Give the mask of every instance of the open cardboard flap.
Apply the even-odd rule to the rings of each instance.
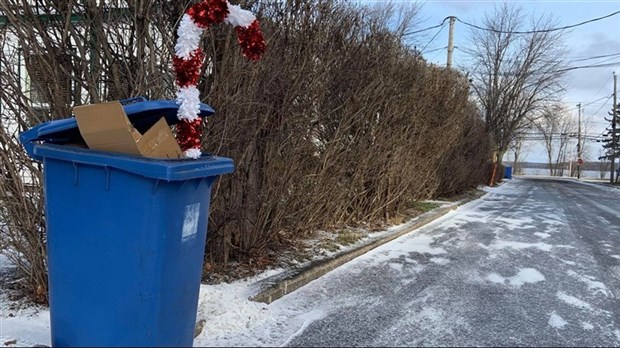
[[[160,118],[152,127],[142,134],[133,127],[119,101],[113,102],[76,106],[73,111],[81,134],[89,148],[98,150],[137,155],[153,158],[174,159],[182,158],[182,152],[164,117]]]

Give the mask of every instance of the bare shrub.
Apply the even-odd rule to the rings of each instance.
[[[410,7],[398,23],[393,21],[394,7],[368,8],[341,1],[303,0],[282,2],[244,2],[259,14],[269,50],[259,63],[250,63],[241,57],[232,28],[221,26],[208,29],[203,45],[207,58],[200,87],[204,101],[216,107],[216,117],[208,122],[204,147],[210,152],[235,159],[236,173],[219,178],[213,189],[207,254],[211,262],[226,264],[232,259],[263,259],[279,247],[295,241],[316,230],[361,225],[378,228],[403,212],[412,201],[461,192],[488,180],[489,138],[473,104],[469,102],[469,83],[460,73],[428,64],[404,43],[403,35],[418,10]],[[15,55],[23,53],[25,69],[1,69],[0,101],[2,106],[2,169],[7,172],[2,181],[2,221],[10,225],[3,236],[2,249],[15,251],[13,255],[38,255],[23,271],[33,266],[43,278],[28,282],[33,294],[45,284],[45,229],[42,205],[41,168],[26,157],[15,136],[39,122],[68,116],[73,105],[143,95],[153,99],[174,97],[174,86],[170,63],[175,27],[186,4],[158,0],[63,3],[50,0],[39,0],[36,7],[25,6],[26,1],[8,0],[0,4],[11,24],[0,31],[5,39],[0,59],[3,67],[15,66]],[[32,188],[26,188],[23,171],[33,174]],[[27,70],[34,93],[24,87]]]

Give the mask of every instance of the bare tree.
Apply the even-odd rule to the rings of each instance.
[[[508,150],[513,156],[512,160],[513,174],[522,174],[521,161],[527,148],[527,145],[525,145],[525,140],[523,135],[517,135],[511,143]]]
[[[546,152],[548,163],[549,175],[554,176],[563,175],[564,161],[569,150],[569,145],[571,137],[576,135],[576,122],[560,105],[553,105],[544,109],[540,117],[535,124],[537,129],[542,136]]]
[[[472,83],[474,92],[481,106],[483,115],[487,128],[494,136],[500,160],[515,138],[516,134],[532,120],[541,107],[558,98],[561,91],[560,80],[563,75],[562,69],[563,45],[563,32],[549,30],[554,24],[552,18],[545,16],[534,17],[527,19],[520,7],[503,3],[500,7],[496,7],[493,13],[486,15],[482,23],[483,29],[473,29],[472,34],[472,50],[468,50],[473,59]]]

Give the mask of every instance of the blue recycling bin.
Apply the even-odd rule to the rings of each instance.
[[[505,168],[505,173],[504,177],[507,179],[512,179],[512,167],[508,166],[507,166]]]
[[[30,156],[43,162],[48,256],[51,333],[53,346],[192,346],[207,229],[211,186],[219,175],[232,172],[235,168],[231,159],[208,155],[196,160],[163,160],[92,150],[68,145],[80,135],[74,118],[41,124],[22,134],[20,139]],[[125,111],[132,123],[148,127],[162,116],[174,124],[178,107],[174,101],[143,101],[124,106]],[[201,116],[211,115],[214,111],[207,105],[201,104]]]

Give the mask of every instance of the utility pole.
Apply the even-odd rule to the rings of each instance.
[[[455,21],[456,17],[450,15],[449,20],[449,37],[448,41],[447,60],[447,68],[450,69],[452,65],[452,58],[454,46],[454,29]]]
[[[611,157],[610,181],[610,183],[614,185],[615,165],[616,139],[616,128],[617,106],[617,77],[614,70],[613,74],[614,86],[613,98],[612,115],[612,134]]]
[[[581,103],[579,103],[578,105],[577,103],[578,111],[578,129],[577,150],[577,179],[580,179],[580,165],[582,160],[581,157]]]

